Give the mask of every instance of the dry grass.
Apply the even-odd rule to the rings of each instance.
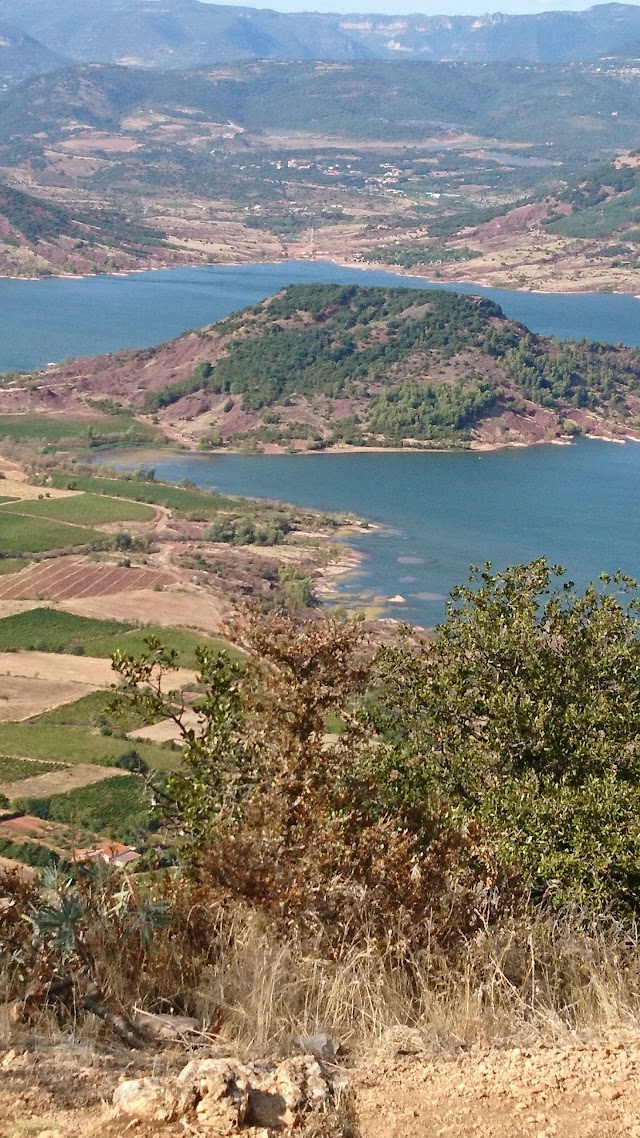
[[[223,1011],[222,1041],[247,1055],[287,1054],[296,1036],[328,1030],[349,1049],[362,1054],[386,1038],[406,1032],[428,1051],[450,1051],[475,1044],[516,1045],[600,1040],[626,1032],[635,1037],[640,1009],[640,937],[607,921],[582,927],[568,918],[541,917],[509,924],[475,938],[454,963],[427,951],[419,959],[407,960],[398,949],[383,953],[373,937],[346,948],[336,960],[324,956],[321,944],[302,946],[290,940],[280,940],[265,918],[254,913],[239,912],[218,917],[216,954],[199,970],[194,984],[186,959],[169,961],[162,951],[135,993],[124,990],[116,957],[110,967],[113,992],[129,1008],[134,1001],[153,1010],[163,1010],[156,997],[164,982],[155,968],[167,969],[164,990],[168,1000],[211,1025],[219,1008]]]
[[[640,1009],[639,935],[607,922],[582,927],[570,918],[535,917],[486,933],[474,940],[455,964],[425,952],[420,960],[408,961],[397,951],[384,954],[372,939],[345,949],[339,959],[326,959],[319,945],[304,948],[292,941],[279,940],[272,925],[256,913],[226,911],[209,926],[218,939],[213,951],[194,977],[183,931],[169,954],[166,941],[149,959],[134,983],[124,980],[126,950],[116,943],[104,970],[111,1001],[121,1001],[124,1007],[166,1011],[169,1006],[203,1017],[205,1036],[222,1008],[223,1022],[217,1042],[225,1052],[247,1058],[284,1056],[296,1050],[296,1036],[330,1031],[356,1062],[377,1051],[439,1056],[515,1047],[637,1044]],[[112,1048],[117,1042],[95,1017],[60,1022],[51,1010],[41,1009],[30,1023],[30,1032],[41,1039],[93,1042]],[[16,1031],[0,1007],[0,1044],[16,1041]]]

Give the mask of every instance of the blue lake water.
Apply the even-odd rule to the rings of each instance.
[[[444,595],[465,577],[469,563],[490,560],[499,567],[543,554],[565,565],[580,584],[616,567],[640,577],[640,446],[583,441],[569,449],[553,446],[490,453],[321,455],[315,456],[176,456],[157,463],[158,476],[178,480],[184,478],[231,493],[274,498],[320,508],[354,512],[383,524],[384,528],[356,540],[364,559],[361,572],[344,583],[344,592],[376,598],[402,595],[404,603],[386,608],[396,616],[429,625],[442,616]],[[0,370],[33,368],[61,358],[154,344],[258,301],[291,282],[318,281],[426,287],[429,281],[376,271],[344,269],[328,263],[291,262],[272,265],[214,266],[120,276],[37,281],[0,280]],[[631,295],[587,294],[564,296],[465,287],[462,291],[483,293],[500,303],[506,313],[536,331],[568,338],[593,338],[640,346],[640,301]]]
[[[322,509],[352,511],[384,526],[351,542],[364,556],[360,570],[342,583],[344,596],[373,602],[400,594],[404,604],[382,604],[388,614],[416,623],[431,625],[442,617],[445,596],[455,584],[465,581],[469,564],[490,560],[500,568],[544,555],[565,567],[581,586],[602,572],[622,569],[628,574],[640,576],[640,444],[619,445],[583,439],[572,447],[547,446],[482,453],[376,453],[287,456],[173,456],[155,463],[158,477],[173,481],[188,478],[200,486],[235,494],[273,498]]]
[[[565,338],[591,338],[640,345],[640,301],[630,294],[603,294],[553,295],[464,286],[444,286],[414,277],[404,277],[386,272],[342,268],[327,262],[290,262],[274,264],[202,267],[85,278],[53,278],[36,281],[0,279],[0,371],[33,369],[69,356],[80,357],[124,348],[149,346],[218,319],[274,293],[287,284],[311,281],[423,287],[454,287],[461,291],[483,293],[501,304],[506,313],[537,331]]]

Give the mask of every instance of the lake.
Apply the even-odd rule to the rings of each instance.
[[[431,624],[442,616],[444,595],[465,577],[469,563],[491,560],[499,567],[544,554],[566,566],[581,585],[601,571],[618,569],[640,576],[640,449],[635,443],[622,446],[584,440],[570,448],[550,446],[490,453],[410,454],[364,453],[355,455],[171,457],[157,464],[158,476],[179,480],[184,478],[231,493],[280,499],[314,507],[355,512],[384,526],[355,542],[363,556],[361,572],[343,583],[344,595],[380,601],[386,612],[418,623]],[[188,268],[120,276],[34,281],[0,280],[1,343],[0,370],[33,368],[62,358],[154,344],[254,303],[292,282],[318,281],[427,287],[430,281],[383,272],[341,268],[330,263],[294,261],[276,264]],[[640,300],[630,295],[602,294],[555,295],[482,289],[469,285],[460,291],[480,292],[497,301],[508,315],[537,331],[567,338],[589,337],[640,346]],[[389,596],[403,596],[403,604],[387,605]]]
[[[640,444],[621,445],[582,439],[571,447],[553,445],[491,452],[315,454],[297,456],[177,455],[155,462],[157,477],[176,482],[188,478],[200,486],[234,494],[273,498],[315,508],[355,512],[385,527],[350,541],[364,557],[359,571],[340,584],[345,599],[378,605],[387,615],[430,626],[442,617],[445,597],[455,584],[465,581],[469,564],[490,560],[500,568],[544,555],[567,568],[577,584],[583,585],[603,571],[621,570],[640,577]],[[404,603],[387,603],[393,595],[402,596]]]
[[[33,369],[70,356],[79,357],[128,348],[149,346],[226,316],[233,311],[257,302],[288,284],[312,281],[412,287],[444,287],[491,296],[511,316],[536,331],[566,338],[591,338],[640,345],[640,301],[632,295],[614,294],[555,295],[480,288],[476,286],[445,286],[415,277],[405,277],[387,272],[342,268],[327,262],[292,261],[275,264],[186,268],[123,275],[38,280],[0,279],[0,307],[2,334],[0,338],[0,371]]]

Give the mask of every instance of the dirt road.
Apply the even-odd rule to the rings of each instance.
[[[350,1072],[357,1094],[361,1138],[638,1138],[640,1134],[640,1039],[607,1045],[494,1049],[486,1048],[433,1058],[417,1055],[395,1055],[387,1049],[365,1059]],[[78,1044],[39,1044],[0,1046],[0,1138],[120,1138],[131,1131],[139,1138],[184,1138],[185,1132],[213,1138],[223,1133],[175,1123],[132,1123],[114,1117],[108,1106],[119,1078],[161,1072],[179,1057],[97,1053]],[[267,1132],[244,1127],[245,1138],[258,1138]]]

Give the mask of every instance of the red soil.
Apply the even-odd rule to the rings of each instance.
[[[38,599],[41,595],[51,600],[112,595],[174,583],[175,577],[163,572],[138,568],[128,568],[105,564],[94,564],[78,558],[62,558],[30,566],[17,574],[4,578],[0,586],[0,599]]]

